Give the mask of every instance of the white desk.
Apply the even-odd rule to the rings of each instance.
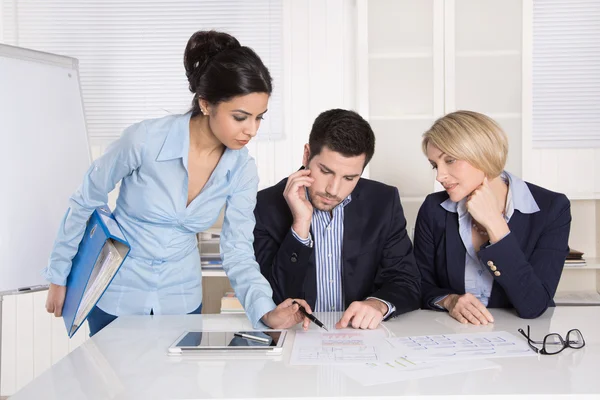
[[[546,332],[557,332],[564,336],[572,328],[580,328],[586,340],[586,347],[579,350],[566,349],[560,355],[517,358],[494,359],[502,368],[368,387],[364,387],[347,377],[332,366],[292,366],[288,364],[294,337],[293,331],[288,337],[283,355],[274,359],[206,359],[166,356],[166,349],[184,330],[195,329],[217,330],[222,329],[235,330],[252,328],[244,315],[206,315],[126,317],[117,320],[13,396],[11,400],[36,399],[129,399],[254,398],[314,398],[370,396],[376,397],[399,396],[426,398],[447,398],[450,394],[462,399],[465,394],[489,396],[496,395],[494,399],[526,395],[530,398],[551,399],[570,394],[588,398],[600,398],[600,307],[563,307],[549,310],[537,320],[521,320],[508,310],[492,310],[496,321],[493,326],[479,327],[461,325],[446,314],[432,311],[416,311],[399,317],[385,324],[396,336],[505,330],[519,336],[517,328],[531,325],[532,335],[541,339]],[[325,320],[334,315],[322,315]]]

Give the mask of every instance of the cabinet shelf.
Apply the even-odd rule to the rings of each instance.
[[[202,276],[203,278],[212,277],[228,277],[223,269],[202,269]]]
[[[600,270],[600,259],[598,258],[586,258],[586,265],[584,266],[572,266],[566,265],[564,266],[564,270],[570,270],[568,271],[579,270]]]
[[[214,239],[204,240],[200,239],[199,242],[200,245],[205,244],[218,244],[220,243],[220,239]]]
[[[592,306],[600,305],[600,294],[594,291],[566,291],[564,292],[557,292],[554,297],[554,301],[557,306],[567,306],[588,305]]]

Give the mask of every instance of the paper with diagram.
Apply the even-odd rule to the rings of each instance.
[[[388,338],[387,340],[399,354],[407,357],[416,362],[426,362],[455,361],[469,359],[482,359],[502,357],[535,356],[535,352],[531,350],[526,342],[505,331],[477,333],[417,336]]]
[[[392,360],[384,362],[371,362],[360,365],[347,365],[336,367],[343,373],[363,386],[368,386],[433,377],[474,371],[488,369],[500,368],[501,367],[497,364],[487,360],[478,360],[438,363],[417,363],[406,357],[398,357]]]
[[[388,333],[384,330],[362,331],[351,329],[335,330],[327,333],[314,331],[300,331],[296,332],[290,364],[295,365],[356,364],[363,364],[367,362],[379,362],[390,358],[389,354],[393,347],[385,341]]]

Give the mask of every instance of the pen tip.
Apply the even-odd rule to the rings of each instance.
[[[328,333],[328,329],[327,328],[323,326],[323,330],[324,328]]]

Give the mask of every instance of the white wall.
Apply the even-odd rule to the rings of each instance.
[[[307,142],[312,123],[318,114],[324,110],[337,107],[354,109],[356,102],[355,90],[354,49],[355,45],[353,1],[337,0],[318,0],[298,1],[286,0],[284,10],[285,28],[284,49],[286,62],[284,69],[284,87],[285,139],[278,141],[251,142],[249,147],[257,162],[262,188],[273,185],[299,168],[301,164],[303,145]]]
[[[3,2],[0,2],[0,43],[4,43],[3,22],[3,14],[4,16]]]
[[[301,164],[303,145],[307,142],[312,122],[321,111],[334,107],[355,108],[355,73],[354,2],[342,0],[312,0],[302,1],[284,0],[284,36],[285,78],[283,84],[285,88],[285,139],[277,141],[265,141],[252,143],[248,146],[257,161],[262,187],[273,185],[297,169]],[[2,372],[0,391],[1,396],[11,395],[84,341],[88,330],[79,332],[74,339],[68,340],[62,319],[55,319],[45,312],[45,292],[5,297],[3,304]],[[95,158],[102,153],[102,148],[94,148],[92,152]],[[116,192],[111,195],[114,204]]]
[[[572,199],[583,199],[587,200],[600,199],[600,149],[588,148],[580,149],[533,149],[530,156],[528,173],[526,179],[553,190],[565,193]]]

